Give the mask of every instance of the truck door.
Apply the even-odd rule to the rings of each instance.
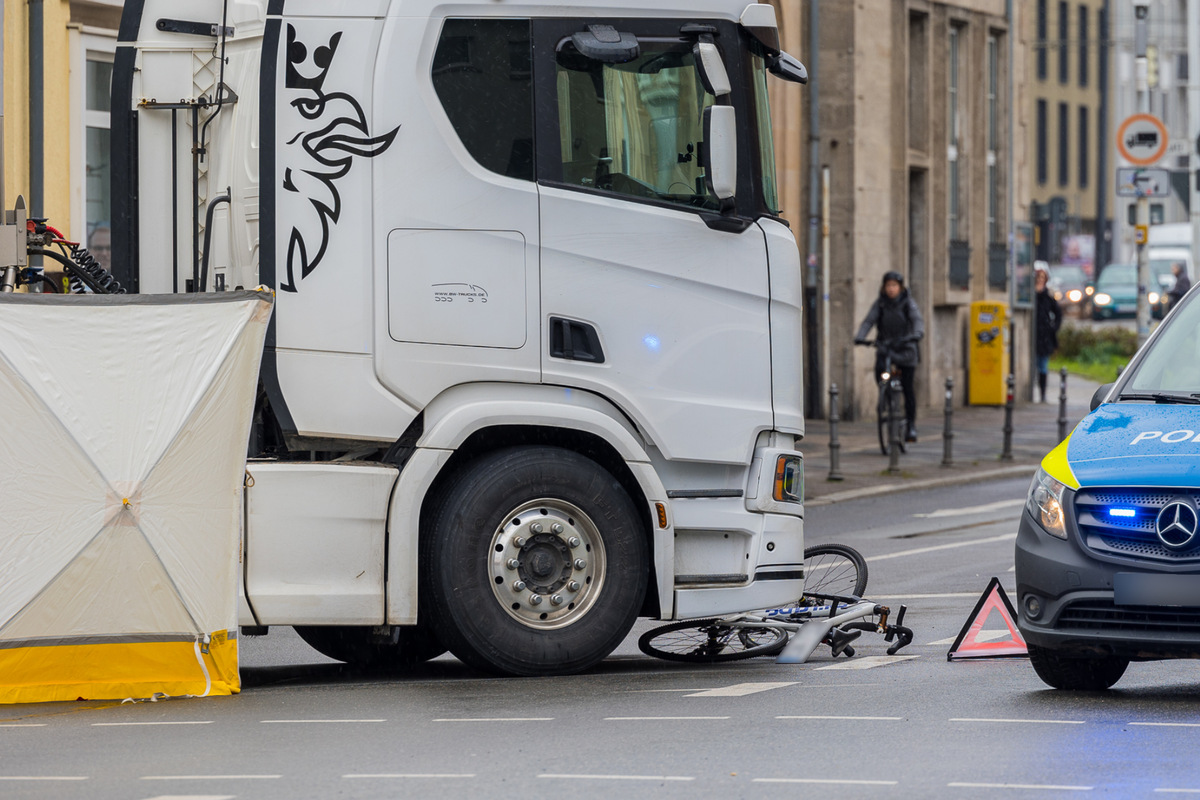
[[[714,225],[722,208],[704,184],[703,111],[719,100],[706,90],[695,65],[689,21],[636,20],[547,20],[534,22],[541,233],[542,381],[587,388],[607,396],[630,413],[668,459],[745,462],[757,431],[772,427],[769,298],[766,246],[761,228],[746,222],[739,233]],[[699,21],[711,27],[729,75],[743,74],[736,25]],[[619,62],[590,56],[588,43],[596,36],[630,42],[636,37],[638,55]],[[748,136],[738,143],[739,163],[750,164]],[[610,24],[616,32],[595,27],[597,22]],[[746,101],[734,91],[734,106]],[[748,109],[736,107],[743,120]]]

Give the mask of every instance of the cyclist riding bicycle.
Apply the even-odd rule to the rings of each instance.
[[[880,293],[862,323],[855,337],[855,344],[865,344],[867,335],[872,327],[877,328],[875,372],[876,382],[880,381],[888,366],[889,354],[893,365],[897,368],[904,396],[906,425],[905,441],[917,442],[916,427],[915,371],[920,358],[917,344],[924,336],[924,320],[916,303],[904,285],[903,275],[895,271],[887,271],[883,277]]]

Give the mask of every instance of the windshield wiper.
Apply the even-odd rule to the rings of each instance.
[[[1159,404],[1195,404],[1200,405],[1200,393],[1193,393],[1189,395],[1184,395],[1161,392],[1154,392],[1150,393],[1125,393],[1118,396],[1118,401],[1133,400],[1152,401]]]

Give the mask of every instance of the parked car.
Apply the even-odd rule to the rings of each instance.
[[[1075,309],[1081,316],[1087,313],[1094,288],[1088,276],[1082,267],[1077,265],[1056,265],[1048,268],[1049,273],[1048,288],[1065,313]]]
[[[1101,272],[1096,282],[1091,300],[1092,306],[1091,317],[1095,320],[1110,318],[1135,316],[1137,312],[1138,285],[1136,264],[1109,264]],[[1156,279],[1147,292],[1153,318],[1163,318],[1168,300],[1166,293],[1174,283],[1168,268],[1166,276],[1161,276],[1151,269]],[[1164,277],[1170,281],[1165,283]]]

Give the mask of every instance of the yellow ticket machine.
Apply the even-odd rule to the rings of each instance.
[[[976,301],[970,305],[970,330],[968,380],[968,403],[972,405],[1003,405],[1006,400],[1006,378],[1010,371],[1008,337],[1008,305],[1003,303]]]

